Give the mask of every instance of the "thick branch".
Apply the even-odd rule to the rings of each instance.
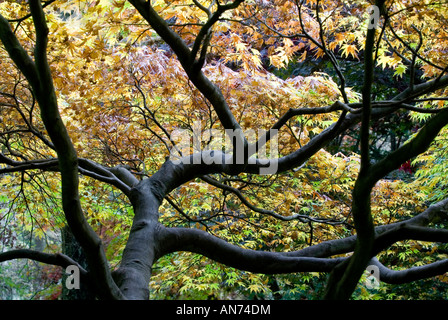
[[[375,265],[379,268],[380,280],[383,282],[391,284],[401,284],[429,278],[448,272],[448,260],[444,260],[431,263],[427,265],[420,266],[398,271],[392,270],[386,267],[375,258],[370,261],[371,265]]]
[[[375,227],[375,239],[379,239],[379,241],[375,240],[372,253],[372,256],[384,249],[395,241],[399,241],[397,237],[392,241],[392,237],[396,237],[395,233],[400,230],[414,226],[417,227],[425,227],[432,223],[438,223],[442,221],[448,221],[448,198],[432,205],[423,212],[407,220],[385,225]],[[357,236],[356,235],[345,238],[328,241],[311,246],[297,252],[288,253],[293,255],[322,257],[330,257],[334,255],[347,253],[353,251],[356,241]],[[401,233],[399,240],[409,239],[422,240],[424,239],[416,239],[412,234],[408,236]],[[440,240],[440,238],[434,238],[431,240]],[[437,229],[429,229],[432,230],[439,230]],[[382,237],[384,233],[386,236]]]
[[[0,169],[0,174],[16,172],[22,172],[28,170],[36,170],[34,169],[53,171],[58,170],[58,163],[57,159],[41,160],[24,161],[22,162],[13,160],[7,157],[0,153],[0,163],[6,164],[9,166]]]
[[[432,142],[439,133],[442,128],[448,124],[448,109],[444,109],[432,117],[423,127],[413,139],[396,150],[387,155],[386,157],[371,167],[366,178],[366,183],[372,187],[373,187],[376,182],[390,172],[400,167],[400,165],[410,159],[419,155],[427,150]]]
[[[365,180],[370,168],[370,122],[372,113],[371,104],[371,89],[373,82],[374,62],[373,57],[375,38],[375,28],[371,28],[367,30],[364,54],[364,82],[362,90],[362,114],[360,135],[361,153],[361,162],[360,171],[353,190],[352,214],[357,235],[355,250],[346,267],[342,265],[334,270],[328,282],[325,297],[328,299],[348,299],[355,288],[367,264],[371,257],[369,254],[374,242],[374,228],[371,210],[370,194],[373,186],[368,185]],[[374,3],[381,7],[384,1],[378,0]]]
[[[365,266],[366,261],[371,258],[370,251],[373,245],[374,238],[372,237],[373,227],[370,215],[370,192],[376,182],[389,172],[397,168],[403,163],[409,159],[418,155],[426,150],[442,128],[448,124],[448,110],[443,110],[425,124],[415,138],[387,156],[382,160],[372,166],[368,164],[368,171],[361,171],[360,175],[355,185],[353,196],[354,200],[353,207],[353,213],[355,220],[355,225],[358,235],[357,243],[358,247],[341,281],[336,284],[330,283],[329,289],[327,297],[336,298],[348,298],[357,282],[359,277],[354,282],[354,277],[353,272],[356,272],[356,276],[360,275]],[[362,245],[361,239],[365,240],[365,245]],[[334,277],[341,277],[335,273]],[[368,231],[372,228],[372,232]],[[359,255],[360,259],[356,259]]]
[[[133,176],[131,172],[122,166],[118,166],[111,168],[106,167],[99,164],[93,161],[86,159],[79,159],[79,169],[81,173],[85,175],[106,183],[107,183],[116,187],[129,197],[130,191],[133,186],[134,186],[139,182],[137,178]]]
[[[175,228],[164,228],[159,231],[160,257],[174,251],[187,251],[201,254],[213,260],[241,270],[259,273],[270,274],[301,272],[330,272],[337,264],[342,262],[346,258],[339,258],[331,259],[308,257],[296,257],[284,255],[283,253],[258,251],[246,249],[233,245],[206,232],[197,229]]]
[[[247,150],[247,141],[238,122],[232,113],[220,89],[207,78],[200,69],[194,67],[191,61],[195,58],[190,49],[178,34],[176,34],[162,18],[158,14],[152,7],[150,2],[146,2],[142,0],[129,0],[140,13],[143,17],[159,35],[171,48],[176,54],[182,66],[188,75],[190,80],[196,87],[213,106],[223,127],[232,130],[237,133],[234,145],[234,151],[236,145],[243,146],[244,150]],[[243,1],[238,0],[233,3],[223,6],[219,6],[218,11],[225,11],[233,8]],[[209,23],[215,23],[215,20],[209,20]],[[203,28],[204,32],[208,32],[208,28]],[[197,43],[203,43],[200,38]]]
[[[235,245],[230,244],[226,241],[218,238],[204,231],[196,229],[178,228],[161,228],[159,231],[157,258],[175,251],[186,251],[201,254],[215,261],[238,269],[252,272],[268,274],[300,272],[330,272],[340,263],[346,261],[346,258],[334,258],[336,259],[310,256],[304,253],[306,249],[298,251],[285,253],[283,252],[270,252],[245,249]],[[417,279],[421,279],[431,276],[443,274],[447,269],[448,260],[444,260],[433,264],[432,268],[428,266],[421,268],[413,268],[408,271],[414,274],[412,278],[404,278],[402,282],[409,282]],[[420,237],[412,233],[415,228],[409,227],[405,227],[410,231],[409,236],[405,233],[393,231],[395,240],[400,241],[411,238],[416,238],[419,240],[433,240],[442,239],[447,242],[447,230],[442,230],[438,231],[433,229],[427,231],[427,236]],[[351,245],[344,250],[333,250],[329,256],[349,252],[353,249],[355,242],[352,236],[350,239]],[[385,277],[382,281],[390,283],[394,283],[392,279]],[[322,245],[328,246],[329,242],[326,242],[321,245],[316,245],[322,249]],[[425,271],[431,268],[430,275]],[[332,248],[337,248],[336,244]],[[443,267],[441,269],[435,266]]]
[[[357,113],[360,111],[351,107],[351,106],[340,101],[336,101],[331,105],[323,107],[309,108],[291,108],[281,116],[278,120],[263,136],[258,139],[258,141],[251,145],[249,145],[249,157],[259,151],[268,141],[274,137],[273,133],[275,134],[276,130],[280,130],[289,120],[296,116],[303,115],[315,115],[328,113],[336,111],[341,111],[346,112]]]
[[[422,241],[433,242],[448,243],[448,230],[442,229],[438,229],[426,227],[416,226],[408,224],[399,224],[389,230],[384,232],[376,237],[375,242],[371,256],[374,256],[385,248],[399,241],[406,240],[413,240]]]
[[[11,58],[17,66],[23,73],[32,86],[38,85],[38,77],[35,66],[34,62],[20,43],[13,32],[9,23],[1,14],[0,16],[0,39],[8,53]]]
[[[356,243],[356,236],[325,242],[294,252],[268,252],[245,249],[231,244],[204,231],[196,229],[178,228],[169,228],[159,227],[158,232],[157,258],[169,253],[177,251],[187,251],[201,254],[215,261],[243,270],[268,274],[273,273],[302,272],[310,271],[321,272],[330,272],[340,261],[345,263],[346,259],[330,259],[331,256],[349,253],[353,251]],[[448,242],[448,231],[443,229],[436,229],[421,227],[430,223],[448,219],[448,198],[431,206],[422,213],[409,220],[375,228],[376,237],[374,244],[374,250],[370,254],[375,255],[395,242],[410,239],[441,242]],[[417,277],[424,278],[426,273],[418,275],[418,271],[423,271],[424,267],[412,271]],[[442,274],[439,268],[433,269],[434,275]],[[445,262],[439,262],[446,267],[446,259]],[[386,278],[381,281],[390,282]]]
[[[34,53],[35,59],[34,63],[22,47],[4,18],[0,16],[0,38],[11,58],[30,83],[40,109],[43,122],[58,155],[58,163],[61,174],[62,196],[62,204],[67,221],[73,233],[78,241],[85,250],[91,271],[99,293],[103,298],[123,298],[111,277],[109,267],[99,238],[87,222],[83,214],[78,193],[78,159],[73,145],[58,110],[58,104],[50,69],[47,59],[46,51],[49,31],[46,22],[41,2],[37,0],[30,0],[29,5],[36,33],[36,41]]]
[[[151,275],[151,268],[156,259],[170,252],[185,250],[198,253],[220,262],[249,271],[268,273],[310,271],[319,271],[324,272],[331,271],[339,261],[344,263],[345,259],[324,259],[333,255],[353,252],[356,236],[322,243],[296,252],[278,253],[262,252],[244,249],[234,246],[203,231],[199,230],[175,228],[167,229],[158,223],[158,209],[166,195],[179,185],[194,178],[213,172],[219,172],[224,169],[224,165],[214,164],[203,166],[192,164],[174,163],[168,160],[151,178],[140,181],[132,190],[130,199],[134,207],[135,216],[120,268],[116,273],[119,285],[128,298],[146,299],[149,295],[147,284]],[[428,208],[425,212],[403,223],[411,225],[423,225],[442,219],[446,219],[446,210],[448,199]],[[395,235],[395,228],[405,230],[398,224],[387,226],[382,226],[375,229],[377,236],[385,235],[382,239],[393,236],[397,241],[405,239],[410,235],[402,232]],[[199,153],[191,156],[190,160],[199,159],[204,155]],[[380,245],[390,245],[390,242],[380,241]],[[391,230],[389,234],[384,233]],[[379,245],[375,249],[380,249]]]
[[[153,8],[149,1],[139,0],[130,0],[129,2],[135,7],[146,21],[148,21],[151,26],[157,33],[173,50],[176,54],[180,62],[183,64],[188,62],[191,55],[191,51],[185,43],[178,34],[171,30],[169,26],[157,13]]]

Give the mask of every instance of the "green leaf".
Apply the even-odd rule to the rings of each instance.
[[[402,77],[405,72],[406,72],[407,68],[405,65],[401,64],[399,64],[396,68],[394,74],[394,76]]]

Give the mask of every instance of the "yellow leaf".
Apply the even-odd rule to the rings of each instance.
[[[355,45],[348,45],[346,44],[342,46],[342,55],[343,57],[347,57],[351,56],[355,58],[358,58],[357,52],[358,50]]]

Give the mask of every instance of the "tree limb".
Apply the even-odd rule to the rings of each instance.
[[[346,258],[331,259],[332,256],[350,253],[354,250],[357,236],[329,241],[314,245],[301,250],[290,252],[269,252],[245,249],[231,244],[204,231],[196,229],[158,227],[157,258],[175,251],[187,251],[201,254],[215,261],[243,270],[254,272],[267,273],[304,272],[308,271],[321,272],[331,272],[339,263],[346,262]],[[376,227],[374,245],[375,250],[370,253],[372,257],[395,242],[410,239],[427,241],[448,242],[448,230],[421,227],[430,223],[448,219],[448,198],[431,206],[423,212],[409,220]],[[441,266],[445,269],[430,267],[434,275],[446,273],[447,260],[434,264]],[[425,267],[412,270],[416,277],[424,278],[424,274],[418,275],[420,271],[425,273]],[[381,280],[386,282],[393,281],[386,278]],[[409,277],[406,282],[413,281]]]
[[[354,253],[346,265],[341,265],[333,271],[328,282],[325,295],[325,299],[348,299],[354,290],[367,264],[371,257],[369,254],[374,242],[374,230],[373,219],[371,213],[371,205],[370,196],[373,186],[366,183],[371,164],[370,159],[370,124],[372,112],[371,101],[371,90],[373,82],[374,68],[374,56],[373,58],[376,28],[369,28],[366,35],[364,54],[364,81],[362,89],[362,109],[360,135],[361,153],[361,162],[360,169],[352,194],[352,214],[357,235]],[[377,0],[374,4],[381,8],[385,0]]]
[[[209,9],[205,8],[196,1],[195,2],[200,8],[208,14],[209,18],[205,25],[201,29],[194,42],[191,53],[190,59],[190,63],[193,69],[200,70],[202,67],[205,60],[205,54],[211,38],[211,29],[216,22],[217,22],[224,12],[233,9],[237,8],[245,0],[235,0],[234,2],[224,6],[219,4],[217,1],[218,7],[217,11],[212,14]],[[196,58],[200,49],[201,51],[200,57],[197,61]]]
[[[38,82],[38,77],[34,61],[32,59],[20,43],[16,37],[10,26],[9,22],[0,14],[0,39],[8,52],[10,57],[17,66],[20,69],[32,86],[37,86]]]
[[[28,259],[48,264],[59,266],[65,268],[71,265],[74,265],[78,267],[82,276],[87,276],[88,272],[81,266],[75,261],[69,257],[61,253],[53,254],[46,253],[34,250],[28,249],[17,249],[0,253],[0,263],[10,260],[19,259]]]
[[[448,259],[436,262],[421,266],[414,267],[407,269],[398,271],[389,269],[380,262],[379,262],[377,258],[373,258],[369,264],[376,265],[379,269],[380,281],[391,284],[401,284],[429,278],[448,272]]]
[[[375,243],[373,247],[372,256],[384,249],[395,241],[403,240],[408,238],[408,235],[401,233],[399,238],[395,235],[402,229],[409,228],[413,226],[418,227],[422,227],[427,226],[432,223],[437,223],[445,221],[448,221],[448,198],[436,203],[430,206],[423,212],[407,220],[394,223],[387,225],[383,225],[375,227]],[[308,247],[297,252],[287,253],[293,255],[323,257],[329,257],[350,252],[354,250],[357,236],[354,235],[346,238],[331,240]],[[435,237],[431,240],[440,240],[440,234]],[[392,237],[396,237],[394,241],[391,241]],[[416,240],[424,240],[422,239],[413,239]],[[429,229],[432,230],[439,230],[437,229]]]
[[[146,2],[142,0],[130,0],[131,4],[138,10],[143,17],[159,35],[171,48],[176,54],[183,68],[186,72],[190,80],[196,87],[212,105],[221,123],[225,129],[233,130],[235,134],[234,150],[237,150],[236,146],[242,146],[244,150],[247,150],[248,143],[239,124],[230,109],[220,89],[207,78],[200,69],[195,68],[191,62],[195,57],[190,49],[178,34],[176,34],[162,18],[158,14],[152,7],[150,1]],[[243,1],[238,0],[227,5],[218,5],[218,12],[222,12],[217,17],[224,12],[237,6]],[[219,19],[210,19],[207,25],[201,29],[205,33]],[[198,43],[203,43],[200,38]]]
[[[160,244],[158,255],[159,257],[174,251],[187,251],[201,254],[213,260],[238,269],[257,273],[272,274],[298,272],[329,272],[339,263],[345,260],[345,258],[337,258],[331,259],[308,257],[299,257],[287,256],[282,253],[251,250],[238,247],[198,229],[176,228],[161,228],[159,231],[159,236],[158,240]]]
[[[413,139],[396,150],[390,153],[382,160],[374,164],[369,166],[369,170],[357,179],[353,196],[355,201],[359,201],[360,197],[366,199],[370,195],[370,191],[378,180],[382,178],[388,173],[397,168],[407,160],[420,154],[427,150],[431,143],[443,127],[448,124],[448,110],[443,110],[431,118]],[[369,256],[370,251],[373,245],[373,237],[369,234],[365,241],[372,241],[372,244],[363,249],[364,262]],[[365,203],[360,212],[361,215],[365,215],[368,213],[364,210],[371,208],[369,204]],[[346,286],[342,287],[342,280],[337,286],[345,292]],[[339,297],[339,293],[332,292],[328,293],[333,297]],[[356,193],[358,185],[363,193]],[[346,281],[350,281],[351,278],[347,275]],[[356,228],[359,235],[359,227]],[[349,298],[342,293],[343,297]],[[352,286],[357,285],[352,282]],[[407,231],[402,229],[401,232]],[[356,219],[355,226],[356,227]]]
[[[25,76],[30,84],[40,108],[42,120],[58,155],[58,163],[61,174],[62,204],[67,221],[74,235],[85,251],[97,290],[102,297],[114,299],[124,298],[112,279],[106,257],[102,247],[101,241],[84,217],[79,198],[78,185],[79,181],[78,172],[78,161],[76,152],[58,110],[58,104],[50,69],[47,59],[46,51],[48,39],[48,29],[41,1],[37,0],[30,0],[29,5],[36,33],[34,53],[35,60],[33,61],[20,44],[5,18],[0,17],[0,39],[9,55],[19,69]]]
[[[79,172],[84,175],[116,187],[124,193],[129,196],[130,189],[136,184],[138,183],[138,179],[133,176],[129,170],[121,166],[110,168],[105,167],[88,159],[78,159],[79,168]],[[24,161],[15,161],[1,154],[0,155],[0,163],[8,164],[8,167],[2,168],[0,170],[0,174],[8,173],[21,172],[29,170],[37,170],[59,172],[59,163],[58,159],[48,159]]]

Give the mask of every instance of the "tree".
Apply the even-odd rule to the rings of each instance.
[[[17,248],[0,253],[0,261],[25,258],[64,267],[76,264],[84,281],[100,299],[148,299],[153,266],[171,253],[189,251],[240,270],[271,275],[304,272],[330,273],[322,299],[349,299],[368,266],[377,266],[382,282],[404,283],[444,274],[448,269],[445,255],[419,266],[405,265],[405,270],[394,270],[381,263],[382,255],[394,245],[432,243],[437,247],[448,241],[446,226],[448,199],[444,196],[431,203],[422,181],[391,180],[388,175],[419,156],[438,147],[432,143],[448,123],[448,110],[444,107],[448,82],[446,54],[446,5],[433,1],[376,1],[374,7],[363,1],[186,1],[31,1],[27,3],[7,1],[0,4],[0,27],[2,78],[0,86],[1,140],[0,171],[6,208],[2,213],[6,231],[20,224],[40,238],[67,226],[84,251],[87,267],[50,245],[46,252],[27,248]],[[372,161],[372,121],[409,114],[423,123],[410,139],[389,151],[380,160]],[[376,66],[393,69],[396,77],[408,76],[408,84],[392,97],[372,98]],[[304,61],[321,57],[334,69],[334,78],[320,72],[281,80],[272,73],[287,67],[291,61]],[[360,155],[328,152],[325,147],[354,128],[359,128]],[[361,94],[348,87],[341,62],[355,59],[364,65]]]

